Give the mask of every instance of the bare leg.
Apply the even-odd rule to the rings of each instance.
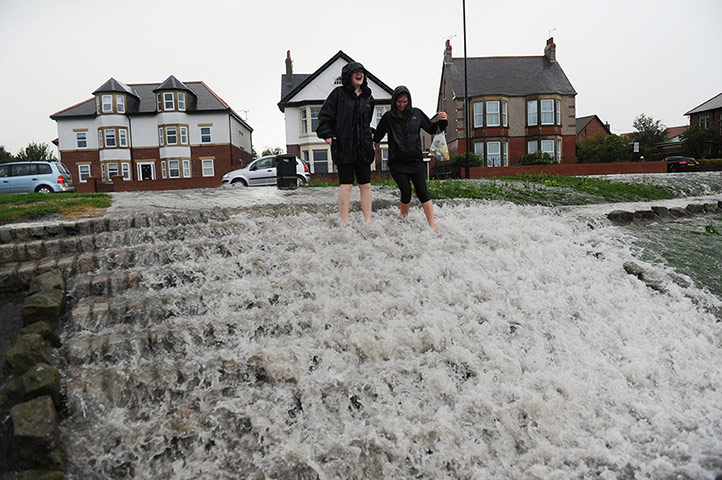
[[[372,198],[371,187],[370,183],[367,184],[359,185],[360,193],[360,198],[361,206],[364,217],[366,221],[370,221],[372,214]]]
[[[410,207],[410,203],[405,203],[407,204],[401,203],[400,204],[400,213],[402,217],[406,218],[408,215]]]
[[[349,225],[349,215],[350,197],[353,185],[351,184],[341,184],[339,188],[338,195],[338,207],[342,223],[345,225]]]
[[[423,209],[429,225],[438,236],[438,232],[435,226],[433,209],[433,205],[431,199],[421,204]]]

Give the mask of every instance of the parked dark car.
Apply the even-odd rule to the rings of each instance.
[[[667,165],[667,172],[675,172],[682,171],[699,170],[700,162],[695,159],[691,157],[679,156],[669,156],[664,159]]]
[[[59,162],[47,161],[22,162],[0,163],[0,193],[24,193],[33,192],[42,193],[65,192],[75,192],[71,174],[65,165]]]

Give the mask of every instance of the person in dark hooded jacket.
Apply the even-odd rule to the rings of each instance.
[[[359,186],[361,205],[364,217],[367,221],[371,219],[371,208],[372,204],[370,180],[370,166],[374,159],[374,149],[370,126],[374,111],[375,102],[368,84],[366,72],[362,64],[358,62],[351,62],[342,68],[342,85],[334,89],[326,99],[319,113],[317,131],[318,137],[323,139],[331,148],[332,159],[337,168],[340,186],[338,196],[338,206],[341,219],[345,226],[349,224],[349,206],[354,177]]]
[[[420,130],[422,129],[433,135],[439,130],[444,130],[448,123],[448,115],[444,112],[438,112],[439,120],[432,122],[420,109],[412,107],[410,91],[404,86],[398,86],[394,91],[392,96],[391,109],[384,114],[377,125],[374,137],[374,142],[379,142],[388,134],[389,153],[388,164],[393,178],[401,191],[400,212],[404,218],[408,215],[412,193],[411,184],[412,182],[430,227],[437,233],[434,220],[433,205],[426,184],[426,170],[421,145]]]

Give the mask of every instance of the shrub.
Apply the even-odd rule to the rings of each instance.
[[[553,158],[548,153],[537,150],[536,152],[523,155],[519,161],[518,165],[541,165],[554,164],[555,162]]]
[[[468,167],[474,167],[485,166],[485,163],[479,154],[469,152],[468,155],[469,163]],[[455,156],[451,158],[451,162],[454,166],[461,167],[466,167],[466,154],[462,153]]]

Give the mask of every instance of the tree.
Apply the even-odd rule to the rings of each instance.
[[[284,150],[280,147],[267,148],[263,150],[261,156],[277,155],[285,153],[284,152]]]
[[[695,158],[704,158],[710,155],[714,156],[719,153],[722,146],[722,138],[711,129],[702,128],[698,126],[692,126],[680,135],[680,137],[684,145],[685,153]]]
[[[16,157],[16,160],[21,161],[57,161],[57,157],[55,155],[49,148],[48,144],[34,143],[32,142],[19,152]]]
[[[11,162],[15,160],[15,159],[11,153],[6,150],[5,150],[4,146],[0,146],[0,163]]]
[[[637,131],[631,134],[630,136],[633,142],[639,142],[641,148],[646,148],[654,147],[657,145],[665,141],[667,137],[667,127],[658,120],[654,120],[653,118],[642,113],[640,116],[636,117],[633,122],[633,126]]]
[[[631,160],[632,150],[629,139],[613,134],[606,136],[599,134],[592,137],[587,137],[579,142],[576,149],[577,159],[580,163],[606,163],[622,161],[627,161]]]

